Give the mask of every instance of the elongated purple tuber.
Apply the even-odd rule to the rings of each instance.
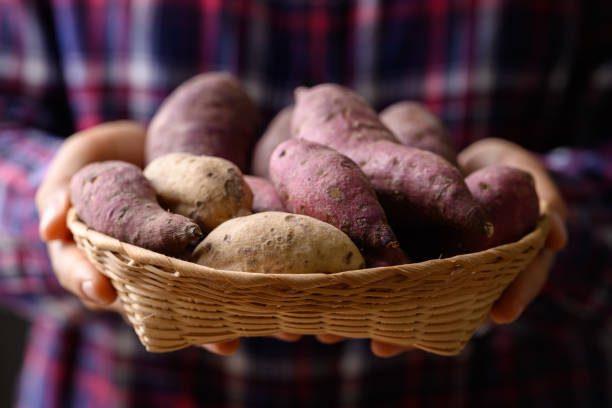
[[[129,163],[118,161],[107,161],[90,164],[84,167],[72,177],[70,187],[71,200],[81,220],[92,229],[131,244],[169,255],[181,254],[187,246],[202,235],[198,226],[186,217],[168,212],[161,208],[156,200],[155,192],[138,167]]]

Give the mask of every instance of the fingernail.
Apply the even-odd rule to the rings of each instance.
[[[61,210],[61,208],[64,204],[65,196],[63,193],[58,193],[53,196],[50,200],[48,205],[43,211],[40,218],[39,228],[43,237],[46,235],[46,231],[49,226],[58,215]]]
[[[519,318],[520,318],[523,313],[525,307],[523,306],[519,306],[516,311],[515,314],[513,321]]]
[[[57,217],[57,207],[51,206],[49,206],[41,215],[39,227],[42,235],[46,234],[46,230],[49,226],[53,220],[53,219]]]
[[[218,355],[224,355],[227,353],[223,353],[220,349],[216,344],[204,344],[200,346],[209,352]]]
[[[81,289],[84,295],[91,301],[101,305],[107,305],[108,303],[106,300],[99,296],[99,295],[95,290],[94,285],[92,280],[88,280],[81,284]]]

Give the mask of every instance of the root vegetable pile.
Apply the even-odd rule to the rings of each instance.
[[[482,250],[520,239],[534,228],[539,217],[539,203],[531,174],[514,168],[495,166],[479,170],[466,177],[456,163],[457,152],[441,121],[418,102],[399,101],[378,114],[368,102],[350,89],[336,84],[321,84],[311,88],[297,87],[293,103],[278,112],[255,144],[258,113],[245,87],[229,73],[208,72],[188,80],[167,97],[152,120],[147,133],[145,152],[147,166],[144,171],[132,164],[114,161],[89,164],[76,174],[71,181],[71,201],[82,221],[93,229],[129,243],[219,269],[266,273],[330,273],[366,267],[388,266]],[[249,167],[254,174],[244,174]]]
[[[444,158],[431,152],[399,144],[391,132],[383,124],[374,110],[363,100],[348,89],[335,85],[324,84],[308,89],[299,89],[296,93],[296,101],[292,122],[293,137],[300,138],[324,144],[349,157],[359,165],[372,184],[389,219],[391,226],[417,232],[427,226],[447,228],[453,237],[431,241],[445,244],[434,250],[442,255],[450,255],[466,251],[477,251],[485,248],[493,232],[493,225],[489,222],[483,209],[473,197],[466,185],[461,172]]]

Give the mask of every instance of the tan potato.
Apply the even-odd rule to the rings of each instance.
[[[225,221],[232,218],[249,215],[251,211],[253,196],[251,190],[244,180],[241,172],[236,165],[225,159],[209,156],[197,156],[186,153],[172,153],[160,157],[154,160],[145,168],[144,173],[156,192],[161,205],[173,212],[190,218],[196,222],[203,231],[210,231]]]
[[[270,273],[331,273],[362,268],[366,265],[363,257],[348,236],[336,227],[308,216],[281,212],[264,212],[233,219],[222,224],[214,230],[198,245],[193,254],[194,262],[217,269],[249,272]]]

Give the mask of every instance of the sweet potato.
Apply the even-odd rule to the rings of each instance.
[[[456,248],[445,248],[445,252],[450,253],[479,250],[485,247],[492,233],[492,224],[488,222],[484,211],[472,196],[464,181],[461,172],[446,160],[434,153],[394,143],[395,139],[367,103],[345,88],[328,85],[321,85],[310,89],[297,91],[292,121],[292,132],[294,137],[325,144],[350,158],[358,164],[373,186],[392,226],[406,228],[417,228],[421,226],[444,226],[457,237],[447,241]]]
[[[156,200],[155,192],[138,167],[129,163],[118,161],[107,161],[90,164],[84,167],[72,177],[70,185],[71,202],[81,220],[91,228],[125,242],[168,255],[175,255],[183,253],[187,246],[202,235],[198,226],[187,218],[180,215],[169,213],[160,207]]]
[[[293,111],[291,128],[293,137],[305,139],[328,146],[342,153],[363,146],[363,143],[384,140],[397,142],[392,133],[383,125],[375,111],[358,95],[347,88],[333,84],[323,84],[310,88],[298,88],[295,92],[296,105]]]
[[[183,83],[166,98],[154,116],[147,131],[145,154],[147,163],[163,155],[174,152],[186,152],[197,155],[217,156],[231,161],[243,171],[247,170],[257,122],[257,115],[255,106],[236,78],[226,72],[209,72],[194,77]]]
[[[271,273],[330,273],[363,268],[365,263],[357,248],[346,234],[329,224],[307,216],[280,212],[264,212],[244,217],[234,218],[222,224],[210,233],[198,246],[194,251],[193,258],[197,263],[217,269],[250,272]]]
[[[198,224],[202,230],[206,232],[210,231],[223,222],[231,218],[250,214],[252,205],[253,197],[250,189],[237,166],[225,159],[209,156],[197,156],[186,153],[172,153],[159,157],[148,164],[143,172],[157,193],[161,205],[174,212],[188,217]]]
[[[251,168],[254,175],[266,178],[270,178],[268,169],[270,156],[277,145],[291,137],[291,118],[293,107],[288,105],[276,115],[269,124],[261,138],[257,142],[254,149]]]
[[[380,113],[380,118],[383,124],[389,128],[399,142],[402,144],[433,152],[443,157],[456,166],[457,164],[457,151],[440,120],[431,112],[420,103],[409,101],[402,101],[389,106]]]
[[[407,264],[411,262],[410,258],[406,254],[400,247],[396,247],[392,248],[373,248],[375,249],[368,248],[361,252],[366,262],[366,266],[369,268],[382,267]]]
[[[431,152],[383,141],[368,144],[361,149],[356,149],[350,152],[350,156],[358,163],[376,190],[378,197],[392,225],[396,230],[409,228],[415,231],[430,228],[437,228],[444,235],[437,237],[440,247],[434,250],[445,255],[450,255],[467,251],[476,251],[484,249],[493,233],[493,226],[489,221],[484,210],[474,198],[467,187],[460,171],[443,158]],[[406,236],[406,232],[401,231],[402,238]]]
[[[377,200],[375,192],[363,173],[353,161],[333,150],[319,144],[297,139],[290,139],[277,146],[270,159],[270,171],[271,179],[286,209],[291,212],[310,216],[332,224],[343,231],[361,248],[397,247],[398,243],[394,234],[388,224],[384,211]]]
[[[253,194],[252,212],[256,213],[268,211],[284,211],[284,207],[274,187],[270,181],[264,178],[245,174],[244,179],[249,186]]]
[[[483,206],[495,228],[490,246],[495,246],[516,241],[535,227],[539,217],[539,201],[532,175],[525,171],[508,166],[496,165],[482,168],[469,175],[466,179],[466,183],[476,200]]]

